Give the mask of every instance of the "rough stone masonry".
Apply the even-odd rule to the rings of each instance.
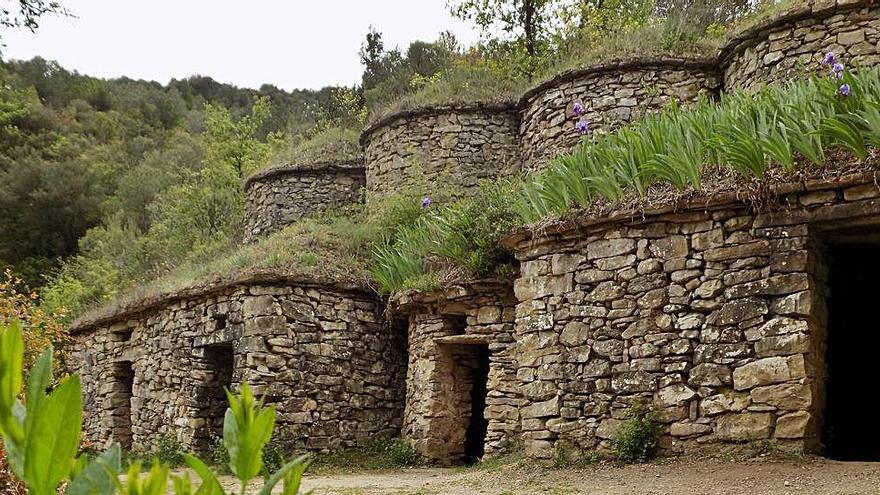
[[[870,229],[880,223],[880,191],[872,174],[828,182],[820,181],[782,186],[778,205],[758,213],[736,200],[736,194],[694,204],[690,210],[637,217],[621,214],[618,219],[597,219],[573,228],[516,243],[522,276],[516,280],[516,375],[524,398],[520,410],[523,440],[528,454],[549,458],[561,444],[587,450],[605,447],[636,401],[654,405],[664,426],[661,446],[669,452],[689,452],[709,443],[775,440],[780,446],[801,452],[816,452],[824,397],[827,276],[824,245],[841,231],[856,225]]]

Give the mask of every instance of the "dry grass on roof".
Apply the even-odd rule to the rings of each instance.
[[[287,277],[293,280],[300,278],[312,283],[333,286],[371,288],[370,279],[360,242],[351,232],[356,229],[353,217],[343,216],[327,217],[318,219],[304,219],[264,238],[252,244],[235,247],[207,262],[188,263],[153,281],[128,291],[105,304],[82,315],[78,321],[101,319],[139,305],[144,301],[153,301],[174,297],[178,294],[205,291],[241,280]]]

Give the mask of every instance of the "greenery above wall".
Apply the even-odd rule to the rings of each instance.
[[[502,186],[487,186],[477,196],[441,207],[399,230],[392,239],[374,250],[372,270],[375,280],[385,292],[424,288],[424,280],[442,280],[449,272],[474,276],[496,273],[509,258],[497,242],[515,226],[534,225],[538,227],[575,215],[603,216],[618,210],[654,204],[668,204],[679,196],[733,190],[746,182],[783,180],[792,173],[815,174],[830,162],[861,168],[880,145],[880,70],[873,69],[852,73],[830,61],[831,74],[780,86],[770,86],[754,96],[741,93],[726,94],[718,105],[705,100],[695,108],[671,108],[607,135],[586,136],[577,152],[559,157],[545,172]]]

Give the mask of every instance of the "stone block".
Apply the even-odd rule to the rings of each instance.
[[[736,414],[727,414],[720,416],[717,422],[715,432],[717,437],[723,441],[738,442],[745,442],[765,439],[769,438],[773,429],[774,421],[774,415],[770,413],[763,413],[744,412]]]
[[[782,416],[777,419],[774,434],[774,438],[785,439],[795,439],[807,437],[811,423],[812,415],[806,411],[800,411]]]
[[[521,417],[525,419],[551,417],[559,415],[560,405],[559,397],[554,397],[554,398],[544,401],[534,403],[528,406],[523,407],[520,412]]]
[[[813,405],[812,392],[808,384],[798,383],[785,383],[781,384],[754,388],[750,392],[752,402],[759,404],[765,404],[773,406],[780,409],[789,410],[804,410],[808,409]]]
[[[803,354],[785,357],[770,357],[756,360],[741,366],[733,370],[733,382],[736,390],[747,390],[758,386],[769,385],[804,378],[806,374]]]

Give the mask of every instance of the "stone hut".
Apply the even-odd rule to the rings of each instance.
[[[592,132],[608,132],[668,105],[671,99],[683,104],[695,103],[701,97],[715,99],[721,86],[718,68],[713,60],[662,59],[636,59],[597,65],[564,72],[528,90],[520,99],[521,124],[519,131],[521,156],[526,170],[540,170],[557,156],[573,150],[583,138],[575,128],[576,122],[581,119],[588,120]],[[573,104],[576,100],[584,106],[582,115],[575,117],[572,113]]]
[[[475,191],[481,180],[497,178],[516,174],[521,168],[517,142],[518,113],[513,103],[493,103],[419,108],[390,114],[367,126],[361,136],[361,143],[364,147],[367,166],[367,187],[370,192],[381,195],[398,190],[406,184],[424,184],[429,187],[442,187],[450,196],[459,197]]]
[[[226,403],[224,388],[245,380],[278,411],[276,439],[287,449],[325,450],[364,445],[377,436],[398,434],[403,418],[405,363],[405,336],[383,325],[383,304],[365,287],[259,271],[239,279],[198,286],[172,294],[158,295],[74,324],[68,362],[83,381],[85,402],[84,431],[90,441],[116,440],[126,447],[148,447],[160,434],[172,437],[188,448],[205,451],[214,437],[220,435]]]
[[[519,416],[520,392],[517,387],[516,371],[514,359],[514,299],[510,284],[496,281],[482,281],[431,293],[406,294],[399,296],[395,302],[399,314],[408,316],[408,352],[407,387],[403,434],[414,441],[418,450],[429,459],[442,464],[480,458],[485,454],[497,454],[508,448],[520,429]]]
[[[244,185],[246,199],[245,208],[245,242],[252,242],[261,236],[278,230],[302,218],[327,209],[336,208],[359,202],[365,182],[364,166],[362,161],[331,161],[300,165],[288,165],[272,167],[254,174],[247,178]]]
[[[766,208],[754,209],[731,193],[647,213],[625,212],[606,218],[591,218],[535,236],[524,234],[508,239],[521,261],[521,277],[515,281],[517,361],[521,390],[556,390],[549,395],[524,396],[523,407],[542,406],[522,435],[529,453],[548,458],[562,441],[588,450],[605,444],[635,401],[644,401],[657,407],[664,427],[663,447],[673,452],[687,452],[707,443],[769,440],[798,452],[817,452],[820,446],[846,448],[843,433],[853,415],[850,381],[858,381],[864,365],[846,365],[846,361],[866,354],[856,349],[872,338],[859,328],[870,320],[870,307],[864,304],[870,278],[878,275],[873,268],[857,269],[878,249],[870,247],[880,225],[878,174],[871,172],[832,179],[778,184]],[[559,373],[540,376],[549,365]]]

